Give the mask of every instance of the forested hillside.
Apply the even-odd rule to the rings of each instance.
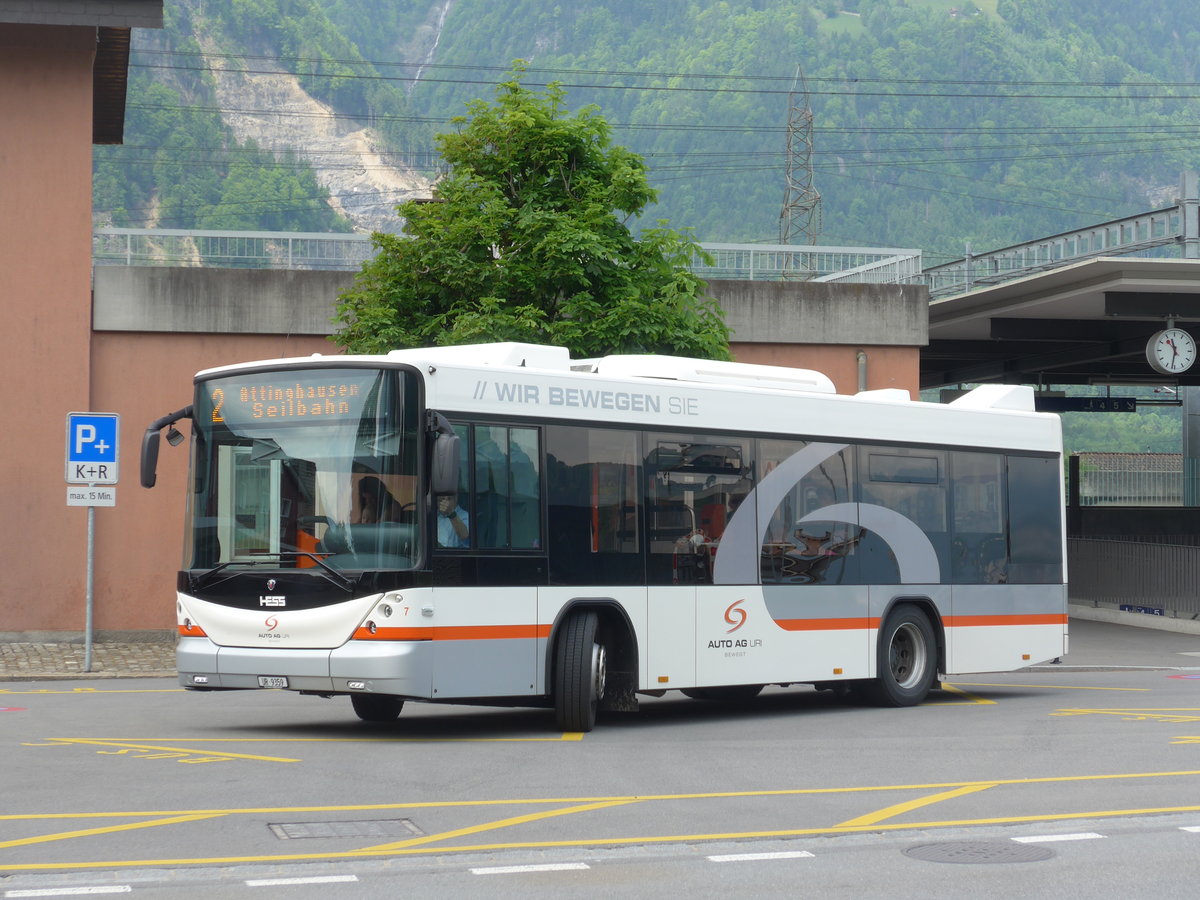
[[[325,230],[349,227],[358,203],[373,195],[385,209],[438,173],[431,140],[471,98],[487,97],[516,57],[529,61],[528,83],[562,82],[573,107],[593,102],[612,126],[613,140],[645,156],[660,200],[649,216],[693,229],[701,241],[776,242],[784,191],[789,101],[805,96],[813,113],[812,179],[822,198],[820,243],[921,248],[931,261],[998,246],[1168,204],[1183,170],[1200,167],[1195,131],[1200,109],[1194,49],[1200,45],[1200,19],[1181,15],[1178,0],[1129,0],[1117,5],[1084,0],[677,0],[595,0],[576,4],[531,0],[166,0],[169,28],[163,33],[136,31],[125,147],[97,148],[96,211],[99,220],[176,227]],[[304,135],[323,115],[341,137],[358,136],[339,159],[315,156]],[[317,105],[305,110],[254,93],[269,73],[292,73],[297,90]],[[256,104],[271,104],[277,127],[289,129],[296,145],[286,152],[279,134],[254,135]],[[404,183],[393,187],[377,181],[386,166]]]

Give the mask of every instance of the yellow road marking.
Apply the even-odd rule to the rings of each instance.
[[[807,795],[894,792],[910,790],[942,790],[966,787],[980,787],[1199,776],[1200,770],[1178,770],[1174,771],[1097,775],[1051,776],[1027,778],[890,785],[782,789],[595,797],[513,798],[488,800],[418,801],[399,803],[233,808],[214,809],[0,814],[0,821],[70,818],[160,817],[183,815],[203,815],[207,816],[379,811],[533,805],[635,802],[802,796]]]
[[[138,693],[162,693],[185,692],[183,688],[163,689],[117,689],[111,690],[82,687],[68,690],[36,689],[32,690],[22,690],[0,689],[0,694],[9,695],[91,694]]]
[[[476,743],[535,743],[581,741],[584,734],[567,732],[556,737],[486,738],[420,737],[323,738],[186,738],[188,744],[211,743],[241,744],[254,743]],[[97,744],[153,750],[165,750],[170,748],[158,746],[159,742],[174,740],[170,738],[112,739],[74,738],[48,738],[43,742],[22,742],[23,746],[35,746],[48,747],[75,744]],[[247,755],[243,758],[290,762],[297,762],[297,759]],[[240,754],[206,750],[205,752],[235,757],[244,756]],[[188,753],[199,752],[188,749]],[[156,746],[147,746],[152,743]]]
[[[972,683],[955,681],[956,684],[972,687],[1032,688],[1089,691],[1145,692],[1153,690],[1148,688],[1135,688],[1084,686],[1032,684],[1012,682],[1006,683]]]
[[[211,754],[215,753],[225,757],[250,760],[291,763],[300,762],[300,759],[236,753],[223,751],[200,751],[193,749],[139,743],[83,738],[53,738],[57,745],[80,745],[123,748],[127,750],[135,750],[174,753],[181,753],[186,755],[207,753]]]
[[[848,820],[834,827],[839,829],[844,828],[853,828],[859,826],[871,825],[916,809],[985,790],[995,786],[995,784],[975,784],[896,804],[871,813]]]
[[[995,705],[996,701],[980,697],[962,690],[954,685],[943,683],[942,690],[960,695],[968,699],[964,701],[939,702],[927,703],[929,705]]]
[[[622,799],[613,801],[590,803],[553,810],[512,817],[431,835],[427,835],[406,840],[362,849],[361,853],[372,853],[397,850],[447,840],[457,837],[510,827],[560,816],[580,813],[626,805],[639,801]]]
[[[187,738],[188,743],[454,743],[458,742],[477,743],[509,742],[522,743],[535,743],[581,741],[584,737],[583,733],[565,732],[558,736],[496,738],[425,737],[356,737],[346,738],[340,737],[318,738]],[[166,740],[172,740],[168,738],[143,738],[138,740],[147,742]]]
[[[219,814],[194,814],[190,815],[182,815],[142,822],[129,823],[100,828],[86,829],[32,837],[0,842],[0,848],[7,848],[105,834],[190,822],[219,817]]]
[[[882,821],[908,811],[997,786],[1199,776],[1200,770],[1183,770],[1171,772],[1126,773],[925,784],[719,792],[583,798],[543,798],[302,807],[278,807],[184,811],[27,814],[0,815],[0,821],[13,820],[147,816],[151,821],[69,832],[9,842],[6,846],[183,823],[208,818],[248,814],[470,807],[531,804],[569,804],[561,809],[522,815],[410,840],[349,851],[241,856],[14,864],[2,864],[5,871],[77,870],[109,867],[158,866],[326,860],[457,852],[601,846],[810,836],[888,830],[957,827],[1200,811],[1200,805],[1072,812],[988,818],[892,823]],[[805,828],[731,832],[568,839],[549,841],[516,841],[488,844],[446,845],[447,840],[543,819],[641,802],[771,796],[942,789],[937,794],[908,801],[835,825]]]
[[[156,866],[202,865],[352,859],[376,856],[405,856],[438,853],[489,852],[518,849],[578,848],[600,846],[742,840],[757,838],[781,838],[869,832],[1019,823],[1141,815],[1154,815],[1200,811],[1200,805],[1075,812],[1069,813],[887,824],[882,823],[854,826],[837,826],[740,832],[589,838],[548,841],[529,841],[482,844],[297,854],[279,854],[233,857],[211,857],[90,861],[50,863],[4,864],[4,871],[70,870]]]
[[[1174,724],[1194,722],[1200,721],[1200,708],[1157,708],[1134,709],[1069,708],[1059,710],[1050,714],[1056,716],[1101,715],[1118,716],[1131,721],[1144,721],[1151,720]]]

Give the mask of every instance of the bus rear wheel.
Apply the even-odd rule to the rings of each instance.
[[[919,608],[910,604],[903,604],[896,607],[888,616],[879,634],[877,653],[877,677],[866,686],[865,695],[870,701],[881,706],[900,707],[916,705],[924,700],[935,682],[937,665],[936,643],[932,626],[927,615]]]
[[[361,720],[369,722],[390,722],[398,718],[404,705],[403,699],[391,695],[375,694],[350,694],[351,702],[355,713]]]
[[[554,706],[557,726],[561,731],[588,732],[594,728],[599,701],[603,697],[607,676],[607,654],[604,645],[597,640],[599,620],[596,612],[578,612],[570,614],[563,624],[556,648],[554,689]]]

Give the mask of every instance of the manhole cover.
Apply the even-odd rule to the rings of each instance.
[[[393,819],[389,820],[343,821],[273,824],[267,825],[278,839],[343,838],[409,837],[423,835],[424,832],[407,819]]]
[[[925,861],[944,863],[989,864],[1034,862],[1047,859],[1055,855],[1052,850],[1043,846],[1005,842],[960,841],[918,845],[904,850],[905,855]]]

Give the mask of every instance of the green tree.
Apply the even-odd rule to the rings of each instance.
[[[353,287],[340,295],[337,318],[343,326],[333,339],[355,352],[378,352],[396,348],[506,340],[561,344],[579,356],[640,352],[729,359],[728,332],[717,304],[704,294],[705,284],[686,265],[701,250],[692,238],[661,225],[635,238],[627,223],[656,199],[640,156],[610,143],[608,123],[590,106],[570,116],[564,109],[565,91],[555,83],[538,93],[521,85],[523,67],[518,65],[498,87],[494,105],[478,99],[468,104],[469,115],[452,120],[459,130],[437,136],[438,149],[451,171],[436,187],[434,203],[407,202],[397,208],[405,223],[405,236],[373,234],[377,255],[362,268]]]

